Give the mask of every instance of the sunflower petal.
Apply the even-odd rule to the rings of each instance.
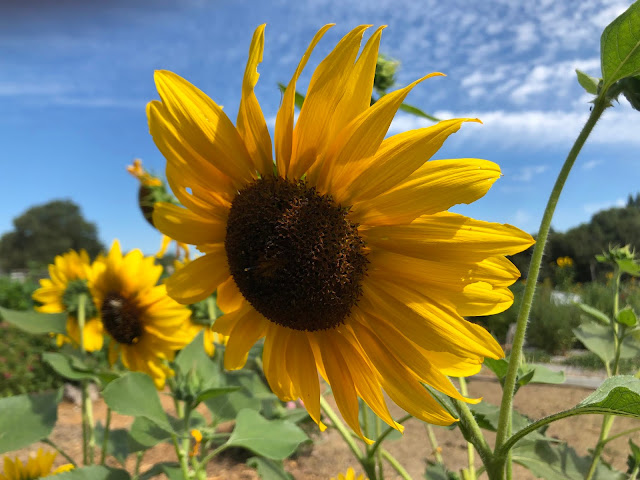
[[[167,291],[170,296],[180,303],[185,304],[195,303],[206,298],[214,292],[218,286],[229,277],[228,267],[223,244],[219,244],[218,253],[210,253],[196,259],[179,270],[166,280]]]
[[[196,245],[206,243],[219,243],[224,241],[226,234],[226,223],[217,222],[208,218],[204,218],[194,213],[187,209],[168,203],[159,202],[154,204],[153,220],[156,228],[170,237],[175,240],[189,244]]]
[[[251,314],[247,315],[242,321],[237,323],[231,332],[226,347],[224,358],[225,369],[234,370],[244,367],[248,357],[249,351],[256,341],[265,335],[268,321],[257,312],[254,309]]]
[[[284,93],[281,106],[276,116],[275,133],[275,145],[278,173],[281,177],[287,177],[292,154],[293,128],[295,104],[296,83],[310,56],[313,50],[326,31],[336,24],[328,24],[321,28],[315,35],[300,61],[297,68]]]
[[[234,311],[241,307],[241,306],[245,301],[232,276],[230,276],[229,279],[222,283],[218,288],[216,300],[219,308],[225,313],[229,313]]]
[[[254,92],[259,76],[257,70],[258,64],[262,62],[264,43],[264,33],[265,23],[255,30],[251,44],[242,87],[242,94],[237,121],[238,132],[244,141],[255,168],[262,176],[272,173],[273,169],[272,146],[270,135],[260,106]]]
[[[286,353],[291,331],[292,330],[271,324],[267,330],[263,352],[263,371],[272,390],[282,401],[291,401],[296,400],[293,384],[288,372],[287,365],[289,360]]]
[[[484,196],[493,184],[501,175],[499,165],[489,161],[476,159],[456,159],[454,160],[436,160],[428,162],[418,169],[403,182],[387,192],[374,198],[357,203],[353,207],[351,216],[355,222],[370,225],[397,225],[409,223],[420,216],[442,212],[454,205],[463,203],[469,204]]]

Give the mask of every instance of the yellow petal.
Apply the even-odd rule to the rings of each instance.
[[[212,162],[210,156],[215,153],[207,144],[203,145],[199,142],[191,143],[191,138],[194,134],[182,125],[176,122],[165,105],[158,101],[152,101],[147,104],[147,114],[150,132],[155,143],[167,160],[167,176],[170,183],[182,184],[184,188],[191,188],[204,180],[210,189],[223,194],[230,198],[234,193],[233,181],[218,168],[218,162]],[[171,165],[174,169],[168,169]]]
[[[238,289],[234,279],[231,275],[229,279],[222,283],[218,288],[216,301],[219,307],[224,313],[232,312],[238,309],[245,301],[241,293]]]
[[[383,140],[398,109],[412,88],[424,80],[441,73],[431,73],[405,87],[384,96],[372,106],[357,117],[346,127],[339,132],[330,146],[324,159],[318,168],[319,172],[316,179],[316,185],[321,192],[330,192],[338,204],[342,203],[346,197],[346,191],[353,180],[364,171],[369,163],[369,158],[375,154]]]
[[[237,324],[238,323],[244,321],[244,319],[253,314],[256,310],[247,302],[243,302],[239,308],[229,313],[227,313],[217,318],[212,327],[213,331],[226,336],[229,336]]]
[[[246,316],[242,321],[237,323],[231,332],[226,347],[224,358],[224,364],[226,369],[233,370],[242,368],[245,364],[248,357],[249,351],[256,341],[264,336],[267,328],[268,321],[257,312],[254,309],[251,314]]]
[[[153,220],[156,228],[173,239],[182,242],[195,245],[209,243],[223,243],[226,235],[226,223],[219,222],[208,218],[204,218],[187,209],[169,203],[159,202],[154,204]]]
[[[296,83],[313,50],[326,31],[335,24],[328,24],[321,28],[315,35],[300,61],[295,72],[284,93],[281,106],[276,116],[275,133],[275,145],[278,173],[280,177],[287,177],[292,153],[293,129],[295,103]]]
[[[166,280],[167,292],[174,299],[180,303],[185,304],[195,303],[206,298],[214,292],[218,286],[229,277],[228,267],[223,244],[219,244],[218,252],[207,254],[194,260],[181,269],[176,272]]]
[[[489,161],[476,159],[456,159],[454,160],[436,160],[428,162],[418,169],[403,182],[389,191],[374,198],[357,203],[353,207],[350,216],[354,222],[370,225],[396,225],[409,223],[417,217],[444,211],[454,205],[463,203],[469,204],[484,196],[492,185],[501,175],[499,165]]]
[[[511,255],[521,252],[534,243],[532,236],[511,225],[486,222],[448,212],[442,212],[437,214],[420,217],[408,225],[361,228],[359,230],[367,243],[394,252],[414,257],[435,260],[443,260],[449,258],[457,258],[463,261],[480,261],[492,256]]]
[[[293,385],[287,369],[288,360],[287,353],[287,347],[290,335],[292,330],[273,324],[269,324],[265,338],[265,342],[263,352],[263,371],[271,389],[282,401],[291,401],[296,400]]]
[[[404,132],[385,139],[376,152],[370,159],[360,175],[355,178],[351,184],[345,198],[345,203],[350,204],[375,197],[396,186],[429,160],[441,147],[446,139],[452,134],[458,131],[464,121],[478,122],[480,120],[468,118],[461,118],[438,122],[437,124],[425,128]]]
[[[272,145],[270,135],[260,106],[253,89],[257,83],[259,76],[257,70],[258,64],[262,62],[264,43],[264,33],[265,23],[255,30],[251,44],[242,87],[242,94],[237,121],[237,129],[244,142],[255,168],[262,176],[273,173]]]
[[[360,44],[364,31],[370,26],[360,26],[347,33],[334,49],[319,65],[313,73],[294,133],[292,156],[286,178],[295,179],[300,178],[316,160],[317,156],[322,156],[332,140],[327,136],[330,132],[329,126],[332,121],[337,106],[344,92],[343,88],[347,80],[351,76],[354,66],[354,62],[360,48]]]
[[[477,316],[492,315],[503,312],[513,304],[514,297],[512,292],[508,288],[500,287],[495,287],[488,283],[484,282],[477,282],[464,287],[463,291],[456,292],[448,291],[436,292],[456,307],[456,311],[463,316]]]
[[[166,71],[156,71],[155,76],[156,86],[163,103],[173,119],[173,124],[179,128],[180,135],[191,148],[198,153],[212,165],[230,178],[236,187],[241,187],[254,179],[253,165],[246,148],[238,132],[221,108],[201,91],[184,79],[172,72]]]

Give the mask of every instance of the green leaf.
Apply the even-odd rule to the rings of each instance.
[[[159,400],[158,393],[152,380],[148,375],[138,372],[129,372],[121,377],[111,382],[105,389],[103,393],[104,399],[108,406],[114,411],[121,414],[139,417],[145,417],[154,422],[163,429],[173,433],[173,430],[169,422],[166,414]]]
[[[574,410],[579,410],[584,409],[591,410],[595,409],[597,413],[604,413],[623,416],[627,416],[640,418],[640,379],[630,375],[621,375],[606,379],[600,387],[576,406]]]
[[[197,397],[195,403],[199,404],[200,403],[206,400],[225,395],[237,391],[242,387],[236,386],[234,387],[220,387],[210,388],[201,392]]]
[[[543,365],[533,364],[524,364],[518,368],[518,379],[517,388],[531,383],[552,384],[562,384],[565,380],[565,376],[563,372],[559,371],[555,371]],[[495,373],[502,385],[508,369],[508,361],[504,359],[493,360],[495,359],[485,358],[484,364]]]
[[[49,436],[57,420],[57,408],[62,396],[62,389],[52,392],[27,395],[18,395],[0,399],[0,454],[8,451],[17,450]]]
[[[76,364],[73,359],[63,354],[55,352],[46,352],[42,354],[42,359],[51,366],[55,372],[67,379],[76,381],[83,380],[96,380],[97,376],[90,372],[78,370],[74,367]]]
[[[585,73],[578,69],[575,69],[579,83],[589,94],[597,95],[598,91],[598,86],[600,79],[591,76]]]
[[[294,476],[285,471],[282,462],[260,457],[251,457],[246,462],[249,466],[257,470],[258,474],[262,480],[294,480]]]
[[[124,470],[98,465],[84,467],[78,468],[55,475],[56,480],[130,480],[130,475]]]
[[[620,79],[640,73],[640,1],[636,1],[623,13],[605,28],[601,37],[601,65],[604,84],[603,89],[607,90],[611,85]]]
[[[6,321],[12,325],[30,334],[43,334],[54,333],[67,334],[66,329],[67,313],[46,314],[33,311],[19,311],[11,310],[0,307],[0,316]]]
[[[505,359],[493,359],[488,357],[484,359],[484,365],[488,367],[495,375],[496,373],[497,378],[501,380],[505,377],[508,369],[508,361]]]
[[[235,372],[228,372],[224,377],[224,381],[228,387],[241,387],[237,390],[226,395],[214,397],[203,401],[218,421],[230,420],[235,419],[240,410],[247,408],[258,411],[262,409],[263,400],[272,400],[277,398],[273,394],[255,372],[247,370],[243,370]]]
[[[587,349],[597,355],[603,361],[605,365],[609,365],[613,361],[615,353],[615,346],[613,334],[610,328],[590,322],[586,322],[572,330],[577,338],[584,344]]]
[[[459,477],[457,473],[446,470],[445,466],[438,464],[433,465],[428,465],[425,472],[425,480],[459,480]]]
[[[617,318],[617,322],[624,325],[628,327],[635,327],[638,323],[636,315],[634,311],[631,307],[627,307],[619,311]]]
[[[164,441],[168,440],[171,436],[171,432],[160,427],[155,423],[147,418],[141,416],[136,418],[130,428],[128,446],[130,453],[141,451],[152,447]]]
[[[500,407],[484,401],[478,404],[469,406],[480,427],[487,430],[494,432],[497,430],[500,408]],[[531,424],[530,420],[527,417],[515,411],[513,413],[513,430],[518,431]],[[544,436],[537,432],[533,432],[528,435],[529,438],[533,438],[536,440],[544,438]]]
[[[234,430],[226,445],[246,448],[259,455],[275,460],[281,460],[292,454],[301,442],[308,441],[308,436],[298,427],[293,423],[283,420],[267,420],[254,410],[244,409],[239,412]]]
[[[611,321],[610,317],[603,312],[595,308],[583,303],[578,304],[578,306],[583,312],[587,314],[592,318],[604,325],[610,325]]]
[[[402,103],[398,109],[405,112],[419,117],[427,119],[433,122],[440,122],[441,120],[436,117],[426,113],[414,106],[404,103]]]
[[[295,93],[295,97],[294,101],[295,105],[298,109],[301,109],[305,99],[305,96],[296,91]],[[279,88],[282,94],[283,93],[284,94],[286,87],[283,83],[278,83]]]
[[[525,365],[533,370],[533,375],[529,381],[529,383],[546,384],[561,384],[565,382],[565,376],[564,372],[560,371],[555,371],[544,365],[533,364]]]
[[[182,480],[181,470],[179,464],[176,462],[164,462],[156,464],[151,468],[140,475],[140,480],[149,480],[162,474],[166,474],[170,478],[174,478],[178,480]],[[171,477],[168,475],[173,475],[177,474],[179,476]],[[171,473],[167,474],[167,469]]]
[[[535,442],[516,446],[512,451],[512,457],[514,462],[519,464],[530,470],[538,478],[543,478],[547,480],[583,480],[588,472],[591,462],[590,456],[581,457],[571,448],[565,444],[553,445],[546,441],[540,440]],[[621,480],[625,477],[618,472],[613,471],[601,463],[598,467],[594,478],[601,480]]]
[[[636,261],[632,259],[615,259],[616,262],[621,272],[626,273],[633,276],[640,276],[640,264],[636,263]]]
[[[125,466],[125,461],[129,454],[138,450],[131,450],[130,447],[131,441],[129,433],[126,429],[110,429],[107,444],[107,453],[112,456],[123,466]],[[104,427],[99,421],[95,427],[95,435],[98,444],[102,445],[102,440],[104,437]]]
[[[220,369],[216,363],[210,358],[204,349],[203,340],[203,333],[201,330],[191,342],[191,343],[181,350],[177,355],[174,363],[178,368],[180,375],[186,376],[189,371],[193,369],[201,382],[199,387],[204,390],[213,387],[218,386],[220,382]]]

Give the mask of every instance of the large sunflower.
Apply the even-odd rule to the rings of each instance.
[[[78,298],[82,293],[85,297],[85,311],[87,319],[84,330],[84,347],[86,351],[96,351],[101,349],[103,345],[103,333],[102,324],[96,317],[97,313],[87,285],[87,279],[91,268],[88,254],[84,249],[79,252],[72,250],[64,254],[56,256],[53,264],[49,264],[49,271],[50,279],[40,279],[41,287],[33,293],[33,299],[41,303],[35,310],[45,313],[54,313],[69,312],[66,324],[67,336],[57,335],[57,341],[59,345],[71,339],[76,345],[80,344],[80,330],[78,320]]]
[[[89,284],[105,331],[110,337],[108,358],[111,364],[115,363],[119,355],[126,369],[144,372],[151,376],[159,389],[163,387],[166,379],[172,372],[166,363],[174,358],[175,351],[181,349],[191,341],[194,336],[189,324],[190,310],[176,302],[167,295],[165,285],[156,285],[162,272],[162,267],[155,264],[155,257],[144,257],[140,250],[133,250],[123,256],[117,239],[113,244],[108,256],[97,259],[89,279]]]
[[[381,29],[376,30],[357,57],[365,25],[349,32],[314,71],[298,120],[294,127],[295,84],[315,45],[330,26],[325,26],[315,35],[285,91],[275,124],[275,166],[269,132],[254,92],[264,41],[262,25],[254,34],[245,71],[239,113],[235,128],[222,109],[202,92],[174,73],[161,71],[154,76],[161,100],[150,102],[147,109],[152,138],[167,160],[167,181],[185,208],[169,204],[156,205],[153,221],[162,232],[178,240],[195,245],[204,254],[167,279],[168,294],[183,304],[195,302],[218,290],[218,302],[225,315],[217,320],[213,328],[229,337],[225,355],[225,367],[236,370],[245,364],[250,346],[265,336],[263,366],[271,388],[283,401],[301,398],[312,419],[321,424],[319,372],[330,385],[341,414],[359,436],[358,396],[389,424],[400,429],[388,412],[382,390],[403,409],[426,422],[444,425],[456,421],[422,387],[423,382],[453,397],[463,399],[446,375],[463,376],[478,373],[484,357],[501,358],[504,352],[486,330],[465,320],[462,315],[489,315],[506,309],[514,300],[508,288],[520,274],[504,256],[525,250],[533,241],[529,235],[512,226],[479,221],[446,211],[452,205],[471,202],[483,196],[501,173],[497,164],[479,159],[428,160],[466,119],[456,119],[384,138],[395,113],[411,89],[431,74],[370,104]]]
[[[68,471],[73,469],[73,465],[69,464],[62,465],[54,470],[52,466],[57,454],[56,452],[45,452],[40,448],[34,456],[30,454],[25,464],[17,457],[12,459],[6,455],[4,458],[3,472],[0,472],[0,480],[33,480]]]

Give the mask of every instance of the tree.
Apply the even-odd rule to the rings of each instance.
[[[12,269],[29,268],[41,268],[52,262],[55,256],[64,253],[70,249],[78,250],[85,249],[92,258],[103,250],[104,246],[97,237],[97,229],[95,224],[84,219],[78,206],[70,200],[55,200],[45,204],[34,206],[13,220],[14,230],[4,234],[0,239],[0,268],[7,271]]]

